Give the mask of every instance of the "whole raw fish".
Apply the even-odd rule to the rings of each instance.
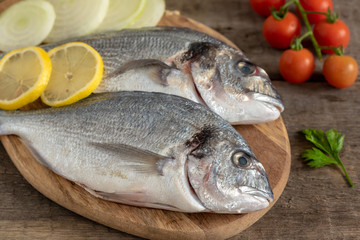
[[[240,134],[228,123],[206,107],[184,98],[160,93],[138,92],[119,92],[113,93],[98,94],[66,107],[26,111],[0,111],[0,134],[14,134],[19,136],[40,162],[58,174],[80,185],[96,196],[109,200],[125,204],[178,211],[193,212],[241,213],[255,211],[267,207],[274,198],[264,169]]]
[[[105,73],[103,81],[95,92],[130,91],[138,90],[145,91],[157,91],[179,95],[204,104],[217,113],[232,124],[250,124],[270,121],[278,118],[284,107],[266,72],[261,68],[255,65],[240,51],[206,34],[185,28],[161,27],[139,29],[131,29],[88,36],[42,47],[47,50],[69,41],[79,41],[87,43],[96,49],[103,58]]]

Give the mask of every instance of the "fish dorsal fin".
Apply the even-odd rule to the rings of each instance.
[[[130,61],[125,63],[105,77],[107,78],[111,78],[113,77],[131,70],[142,71],[148,71],[151,73],[152,79],[153,81],[165,86],[169,85],[166,78],[169,73],[173,67],[172,67],[161,61],[156,59],[139,59],[141,60],[136,60]]]
[[[151,173],[156,174],[163,175],[163,167],[166,162],[174,160],[172,158],[160,155],[150,151],[123,144],[91,142],[90,142],[88,143],[102,151],[110,152],[114,154],[119,157],[119,161],[125,166],[125,165],[133,168],[133,170],[139,173]]]

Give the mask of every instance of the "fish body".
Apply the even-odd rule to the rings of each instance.
[[[94,195],[108,200],[131,205],[187,212],[244,213],[264,209],[274,198],[263,167],[240,134],[227,122],[206,107],[184,98],[166,94],[145,92],[119,92],[113,93],[97,94],[72,105],[65,107],[26,111],[0,111],[0,135],[13,134],[18,135],[29,148],[37,160],[58,174],[78,184]]]
[[[129,29],[113,32],[108,32],[65,41],[55,44],[42,46],[46,51],[68,41],[79,41],[87,43],[97,50],[102,57],[104,64],[104,78],[95,92],[132,91],[136,90],[161,92],[179,95],[204,104],[232,124],[250,124],[270,121],[277,119],[284,108],[280,97],[274,88],[268,76],[264,70],[250,62],[248,58],[240,51],[206,34],[185,28],[163,27],[154,27],[139,29]],[[149,68],[160,69],[155,75]]]

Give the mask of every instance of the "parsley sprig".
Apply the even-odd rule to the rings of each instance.
[[[304,130],[300,131],[305,134],[306,139],[311,142],[316,146],[303,152],[301,155],[310,167],[319,168],[331,164],[335,164],[339,166],[343,171],[347,180],[351,187],[354,186],[351,181],[339,157],[339,153],[343,147],[344,140],[345,136],[340,134],[341,133],[334,129],[328,130],[325,135],[322,130],[309,129]]]

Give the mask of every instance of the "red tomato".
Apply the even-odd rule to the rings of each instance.
[[[313,33],[320,46],[327,46],[340,47],[341,45],[345,48],[346,48],[350,40],[350,31],[346,24],[340,20],[338,20],[334,23],[330,23],[325,20],[322,20],[314,26]],[[332,54],[335,52],[334,51],[330,49],[323,49],[322,51],[325,53]]]
[[[349,56],[330,55],[324,62],[323,69],[323,74],[327,82],[331,85],[337,88],[345,88],[350,86],[356,81],[358,74],[358,65],[355,59]]]
[[[333,4],[332,0],[300,0],[300,2],[305,11],[313,11],[324,12],[326,13],[330,7],[331,12],[333,9]],[[311,24],[315,24],[324,19],[326,19],[326,15],[318,14],[307,14],[307,17],[310,23]],[[299,15],[299,10],[298,13]]]
[[[280,72],[284,79],[289,82],[295,84],[303,83],[309,79],[313,73],[315,68],[315,63],[313,54],[307,49],[304,48],[300,50],[295,50],[289,49],[283,52],[281,56],[279,66]]]
[[[284,49],[289,47],[291,43],[292,39],[300,35],[301,29],[301,24],[298,18],[291,12],[287,12],[284,18],[280,20],[275,19],[272,15],[268,17],[265,21],[263,25],[263,34],[267,42],[272,46],[276,48]]]
[[[279,10],[280,7],[285,4],[285,0],[250,0],[250,3],[254,11],[260,15],[264,17],[266,17],[270,15],[271,14],[270,9],[273,7],[275,7],[275,9]]]

